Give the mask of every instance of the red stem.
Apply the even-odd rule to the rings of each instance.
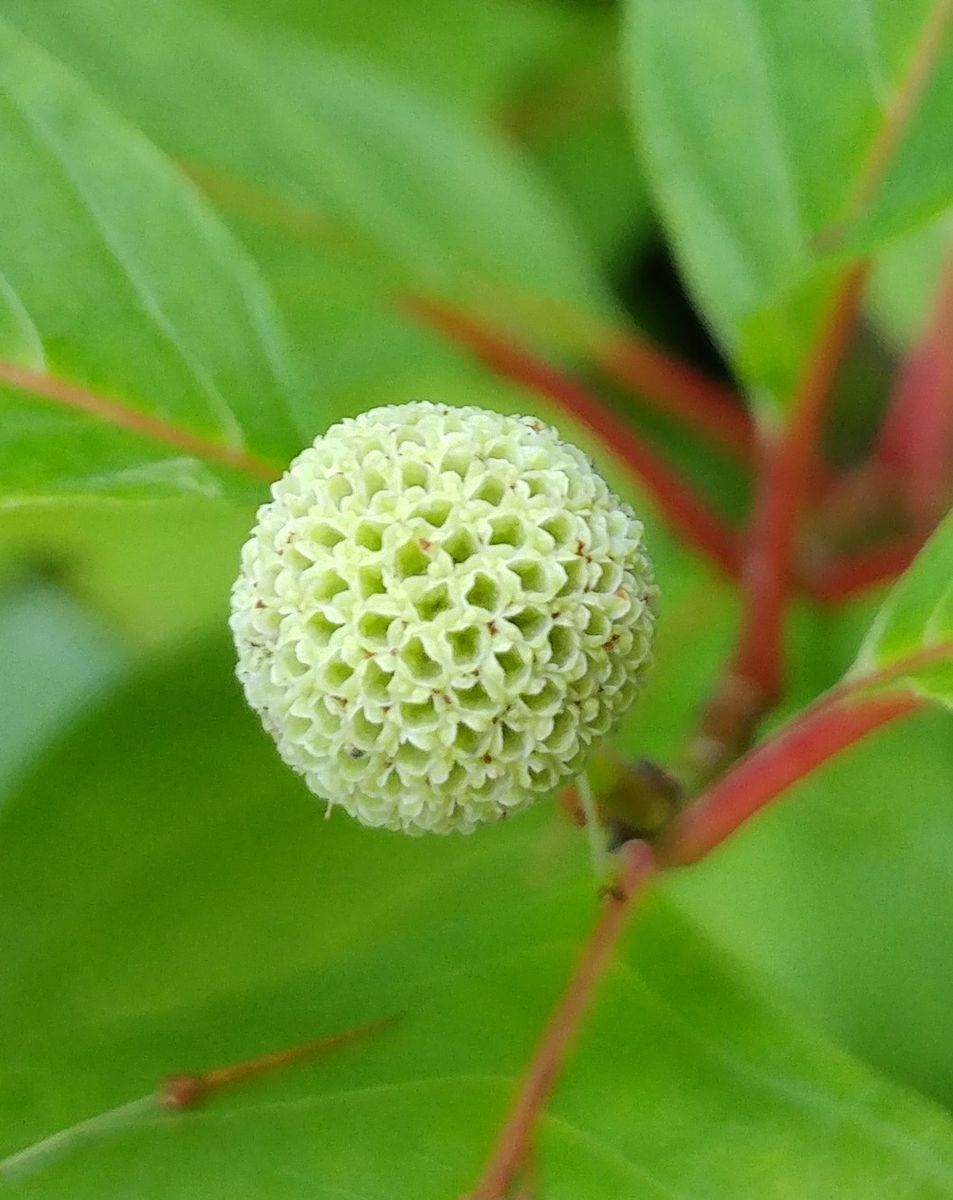
[[[644,842],[631,842],[622,848],[623,865],[617,894],[609,895],[564,992],[545,1029],[476,1188],[465,1200],[503,1200],[527,1154],[533,1126],[555,1081],[635,903],[661,869],[688,865],[705,856],[782,792],[870,732],[921,707],[924,700],[907,691],[872,693],[871,689],[897,683],[916,668],[953,659],[953,643],[941,643],[926,648],[874,674],[849,678],[747,755],[672,822],[662,845],[655,851]]]
[[[737,574],[741,563],[738,536],[660,459],[594,395],[569,377],[534,356],[507,337],[433,298],[405,298],[404,305],[412,314],[467,349],[494,370],[564,408],[584,424],[632,470],[667,519],[685,541],[699,549],[728,574]]]
[[[648,844],[639,842],[627,844],[618,895],[606,896],[602,911],[587,941],[566,989],[551,1017],[519,1086],[515,1099],[477,1187],[465,1200],[503,1200],[524,1160],[533,1126],[565,1060],[583,1017],[591,1002],[597,984],[610,960],[629,913],[655,874],[654,856]]]
[[[873,696],[851,702],[827,698],[745,756],[727,775],[713,785],[678,817],[669,828],[662,860],[666,865],[684,866],[703,858],[780,793],[838,753],[881,726],[920,707],[923,701],[910,693]]]
[[[952,260],[945,272],[927,328],[901,366],[874,456],[877,462],[899,479],[911,516],[920,528],[928,528],[946,508],[950,492],[953,451],[953,264]]]
[[[213,1094],[223,1089],[317,1056],[383,1030],[393,1024],[397,1017],[388,1017],[289,1048],[267,1053],[247,1061],[213,1069],[200,1074],[179,1074],[168,1077],[159,1085],[158,1100],[163,1107],[178,1110],[196,1106]]]
[[[744,462],[752,461],[754,454],[754,438],[752,425],[746,410],[731,390],[711,380],[690,366],[668,355],[646,339],[627,332],[610,334],[593,340],[592,350],[599,365],[653,408],[680,421],[686,427],[698,431],[728,453]]]
[[[801,510],[815,482],[823,418],[843,352],[853,328],[866,271],[862,264],[850,270],[833,302],[819,340],[795,392],[790,421],[777,440],[764,448],[751,540],[743,578],[744,623],[730,672],[757,685],[765,706],[775,701],[782,687],[784,610],[791,587],[796,534]]]

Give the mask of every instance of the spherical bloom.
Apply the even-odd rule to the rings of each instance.
[[[314,793],[340,806],[364,823],[414,833],[464,831],[514,812],[581,772],[592,749],[633,700],[651,652],[655,590],[639,520],[609,489],[585,455],[536,419],[426,403],[378,408],[334,426],[294,461],[258,514],[233,591],[231,624],[238,653],[238,677],[285,761],[303,776]]]

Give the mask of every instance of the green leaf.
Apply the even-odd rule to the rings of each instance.
[[[953,70],[945,0],[917,0],[901,5],[829,0],[807,7],[795,0],[734,0],[713,7],[688,0],[628,0],[632,95],[651,182],[687,279],[713,329],[751,389],[766,392],[768,412],[784,403],[830,298],[846,253],[876,250],[889,238],[926,222],[953,201],[953,159],[936,148],[946,141]]]
[[[548,1200],[634,1196],[663,1200],[686,1196],[756,1200],[766,1197],[906,1197],[910,1200],[948,1195],[953,1183],[942,1142],[950,1119],[938,1109],[929,1115],[919,1098],[877,1078],[773,1003],[751,984],[735,960],[700,935],[700,929],[674,907],[649,904],[630,934],[541,1129],[540,1195]]]
[[[231,654],[217,647],[193,653],[126,689],[53,753],[5,808],[0,843],[0,943],[5,948],[0,1006],[4,1067],[0,1085],[1,1189],[32,1200],[105,1200],[132,1192],[144,1200],[247,1195],[384,1200],[446,1200],[471,1186],[596,906],[581,836],[549,805],[467,839],[412,840],[364,829],[337,816],[329,824],[261,735],[229,678]],[[646,905],[603,982],[595,1011],[537,1130],[540,1194],[550,1200],[697,1193],[734,1200],[812,1196],[953,1197],[953,1125],[939,1110],[873,1075],[764,999],[661,895]],[[147,1097],[169,1072],[197,1071],[401,1012],[392,1028],[218,1095],[196,1111],[164,1114]]]
[[[953,244],[953,215],[947,213],[937,220],[890,244],[879,257],[868,286],[869,310],[891,347],[902,353],[923,333],[928,315],[934,307]]]
[[[0,0],[0,11],[85,76],[95,88],[191,173],[261,263],[294,339],[298,371],[308,392],[319,386],[333,416],[351,414],[379,402],[438,392],[463,373],[463,356],[449,351],[398,307],[404,292],[435,292],[491,314],[496,324],[523,320],[551,338],[552,303],[605,314],[611,304],[579,237],[555,200],[509,144],[443,104],[418,94],[380,69],[323,44],[229,22],[198,1],[175,0],[132,9],[120,0],[78,0],[75,5],[37,5],[27,0]],[[488,392],[488,372],[466,376]]]
[[[95,501],[20,507],[0,518],[0,579],[34,569],[61,580],[109,623],[133,649],[149,652],[221,625],[226,617],[228,592],[238,570],[239,551],[254,521],[253,507],[203,499],[168,500],[130,504]]]
[[[854,675],[888,671],[891,679],[902,679],[927,696],[948,706],[953,706],[953,515],[951,511],[889,594],[867,634],[853,670]]]
[[[279,468],[319,422],[314,412],[307,423],[292,409],[284,350],[270,302],[253,266],[187,183],[139,134],[103,107],[84,84],[5,25],[0,28],[0,153],[8,178],[0,196],[0,382],[3,405],[0,465],[5,501],[78,495],[261,495],[271,459]]]
[[[375,269],[393,284],[470,292],[502,286],[534,290],[584,305],[603,295],[557,205],[506,146],[373,69],[325,47],[275,36],[250,37],[201,4],[178,0],[133,11],[119,0],[81,0],[68,6],[39,6],[19,0],[3,0],[0,11],[95,82],[96,88],[207,184],[224,206],[254,212],[257,219],[286,231],[291,224],[305,243],[317,240],[324,256],[344,252],[351,270]]]
[[[953,871],[949,851],[953,781],[953,746],[949,714],[931,708],[865,740],[795,787],[695,869],[681,873],[672,884],[676,896],[706,931],[822,1030],[877,1069],[953,1109],[953,1025],[948,997],[953,969],[953,927],[947,918]]]

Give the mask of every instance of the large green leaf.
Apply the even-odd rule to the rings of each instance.
[[[329,823],[276,759],[228,680],[230,655],[216,649],[192,655],[127,690],[56,750],[5,808],[0,851],[0,1024],[4,1040],[0,1103],[6,1191],[28,1198],[171,1200],[185,1195],[440,1200],[463,1193],[472,1181],[596,905],[580,836],[549,805],[468,839],[407,840],[336,819]],[[647,905],[604,980],[593,1017],[541,1122],[537,1160],[540,1194],[548,1200],[689,1194],[731,1198],[886,1195],[911,1198],[953,1197],[953,1126],[939,1110],[871,1074],[769,1003],[660,896]],[[395,1026],[339,1051],[235,1089],[194,1112],[165,1116],[143,1098],[170,1071],[199,1070],[399,1011]]]
[[[2,363],[0,466],[4,500],[83,494],[162,495],[186,493],[260,495],[265,484],[242,470],[247,458],[284,463],[319,421],[315,412],[306,420],[293,411],[284,352],[270,301],[253,267],[189,185],[140,135],[103,107],[83,84],[5,25],[0,30],[0,152],[7,178],[0,199],[0,359]],[[28,372],[21,386],[11,386],[10,368]],[[256,469],[267,478],[268,464],[260,461]]]
[[[861,648],[854,670],[861,675],[886,670],[892,678],[900,677],[928,696],[953,707],[953,515],[951,511],[890,593],[876,617]]]
[[[677,876],[676,896],[709,932],[835,1039],[881,1071],[953,1108],[953,1021],[950,1014],[949,982],[953,972],[953,930],[948,916],[953,877],[953,858],[950,853],[953,785],[953,737],[948,713],[928,710],[870,738],[780,799],[701,865]]]
[[[131,9],[119,0],[80,0],[67,6],[3,0],[0,11],[96,83],[95,87],[162,146],[208,182],[224,204],[247,210],[257,205],[256,217],[296,225],[299,236],[322,243],[324,256],[344,253],[351,272],[371,269],[396,286],[418,286],[471,294],[501,287],[530,289],[581,305],[601,300],[602,291],[556,204],[504,145],[370,67],[317,44],[261,34],[255,39],[198,2],[178,0]]]
[[[467,369],[466,358],[410,318],[398,303],[405,292],[436,292],[490,313],[496,323],[517,322],[532,307],[534,328],[549,337],[553,322],[546,304],[605,311],[609,303],[579,237],[553,198],[502,139],[370,63],[300,36],[293,38],[227,19],[196,0],[176,0],[132,9],[120,0],[82,0],[66,5],[0,0],[0,11],[90,80],[90,84],[191,172],[261,264],[293,339],[296,370],[307,392],[319,388],[328,418],[418,396],[442,397],[456,386],[492,405],[496,386],[488,371]]]
[[[632,93],[651,180],[688,280],[714,330],[751,387],[768,392],[773,407],[786,398],[836,281],[838,257],[849,251],[876,249],[889,238],[927,221],[953,201],[953,159],[945,152],[953,79],[948,7],[943,0],[915,0],[902,4],[825,0],[808,8],[796,0],[734,0],[718,5],[700,5],[690,0],[628,0]]]

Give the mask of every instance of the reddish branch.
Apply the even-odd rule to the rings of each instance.
[[[871,688],[892,684],[920,665],[953,658],[953,643],[928,648],[878,674],[853,678],[797,717],[747,755],[676,819],[656,853],[642,841],[627,845],[618,895],[608,897],[583,951],[575,971],[546,1028],[525,1075],[477,1187],[465,1200],[504,1200],[529,1149],[533,1126],[561,1069],[631,911],[649,883],[661,869],[692,864],[712,850],[786,789],[874,730],[919,708],[924,702],[907,690],[872,694]]]
[[[953,662],[953,641],[938,641],[925,646],[875,672],[849,677],[748,754],[720,780],[714,783],[668,827],[660,860],[665,865],[687,865],[701,859],[780,793],[850,745],[886,723],[923,707],[924,699],[901,686],[913,673],[936,664]]]
[[[876,464],[887,474],[895,478],[915,527],[928,530],[946,508],[949,497],[953,462],[953,264],[952,260],[946,269],[927,328],[902,364],[874,456]]]
[[[710,507],[670,468],[601,402],[581,384],[537,358],[507,337],[439,301],[417,297],[406,299],[405,305],[413,314],[466,348],[500,374],[561,406],[584,424],[637,475],[666,518],[686,542],[694,546],[729,574],[736,574],[740,565],[739,541],[734,531],[711,512]]]
[[[396,1018],[390,1017],[318,1039],[287,1049],[269,1053],[247,1061],[213,1069],[201,1074],[179,1074],[168,1077],[159,1086],[158,1100],[163,1107],[176,1110],[197,1106],[214,1094],[228,1087],[317,1056],[383,1030],[392,1024]]]
[[[188,177],[214,204],[225,207],[255,223],[284,232],[299,241],[319,246],[323,249],[339,243],[353,249],[357,246],[349,229],[333,222],[323,214],[312,208],[293,203],[263,188],[220,171],[196,160],[180,160],[179,166]]]
[[[534,1124],[563,1063],[592,999],[596,986],[611,958],[629,912],[655,874],[654,858],[650,847],[642,842],[630,844],[624,848],[625,859],[617,893],[606,897],[598,920],[584,947],[570,982],[551,1017],[518,1089],[516,1097],[478,1184],[465,1200],[503,1200],[523,1163]]]
[[[0,383],[84,413],[112,425],[120,427],[149,440],[161,443],[183,452],[271,482],[281,473],[281,468],[246,453],[209,440],[188,430],[167,423],[118,401],[97,395],[59,378],[10,363],[0,362]]]
[[[811,493],[818,467],[818,450],[824,414],[845,346],[853,328],[865,272],[863,265],[850,270],[833,302],[820,337],[795,391],[788,425],[772,440],[766,440],[762,448],[753,523],[743,573],[743,622],[737,648],[724,679],[708,707],[694,754],[698,769],[707,777],[748,745],[755,723],[780,695],[782,680],[784,614],[793,579],[798,521],[807,496]]]
[[[686,424],[732,455],[746,461],[753,456],[753,432],[749,416],[732,391],[662,351],[647,340],[626,332],[588,334],[584,340],[597,362],[608,373],[636,392],[644,403]],[[333,224],[322,213],[290,202],[259,187],[234,178],[196,161],[185,161],[180,164],[194,182],[215,202],[224,205],[258,223],[279,228],[294,238],[325,248],[332,243],[353,253],[370,251],[371,243],[342,226]],[[442,331],[451,332],[435,319],[438,313],[449,316],[450,310],[438,301],[410,295],[399,297],[398,304]]]
[[[888,722],[915,710],[922,702],[910,693],[874,696],[858,702],[824,702],[803,714],[799,719],[744,757],[729,774],[713,785],[675,820],[669,829],[662,860],[668,865],[682,866],[697,862],[783,791],[847,747]]]
[[[865,270],[858,266],[849,273],[833,303],[820,338],[794,394],[790,419],[781,434],[764,448],[754,522],[744,576],[745,621],[732,670],[758,685],[766,701],[771,703],[780,693],[782,662],[781,637],[785,603],[790,587],[798,520],[815,481],[819,461],[818,452],[825,413],[845,347],[854,327]]]
[[[591,347],[596,362],[608,373],[633,391],[651,407],[678,420],[688,429],[696,430],[717,446],[745,462],[752,461],[754,449],[753,428],[748,413],[732,391],[711,380],[690,366],[667,354],[646,339],[627,332],[592,338]]]

